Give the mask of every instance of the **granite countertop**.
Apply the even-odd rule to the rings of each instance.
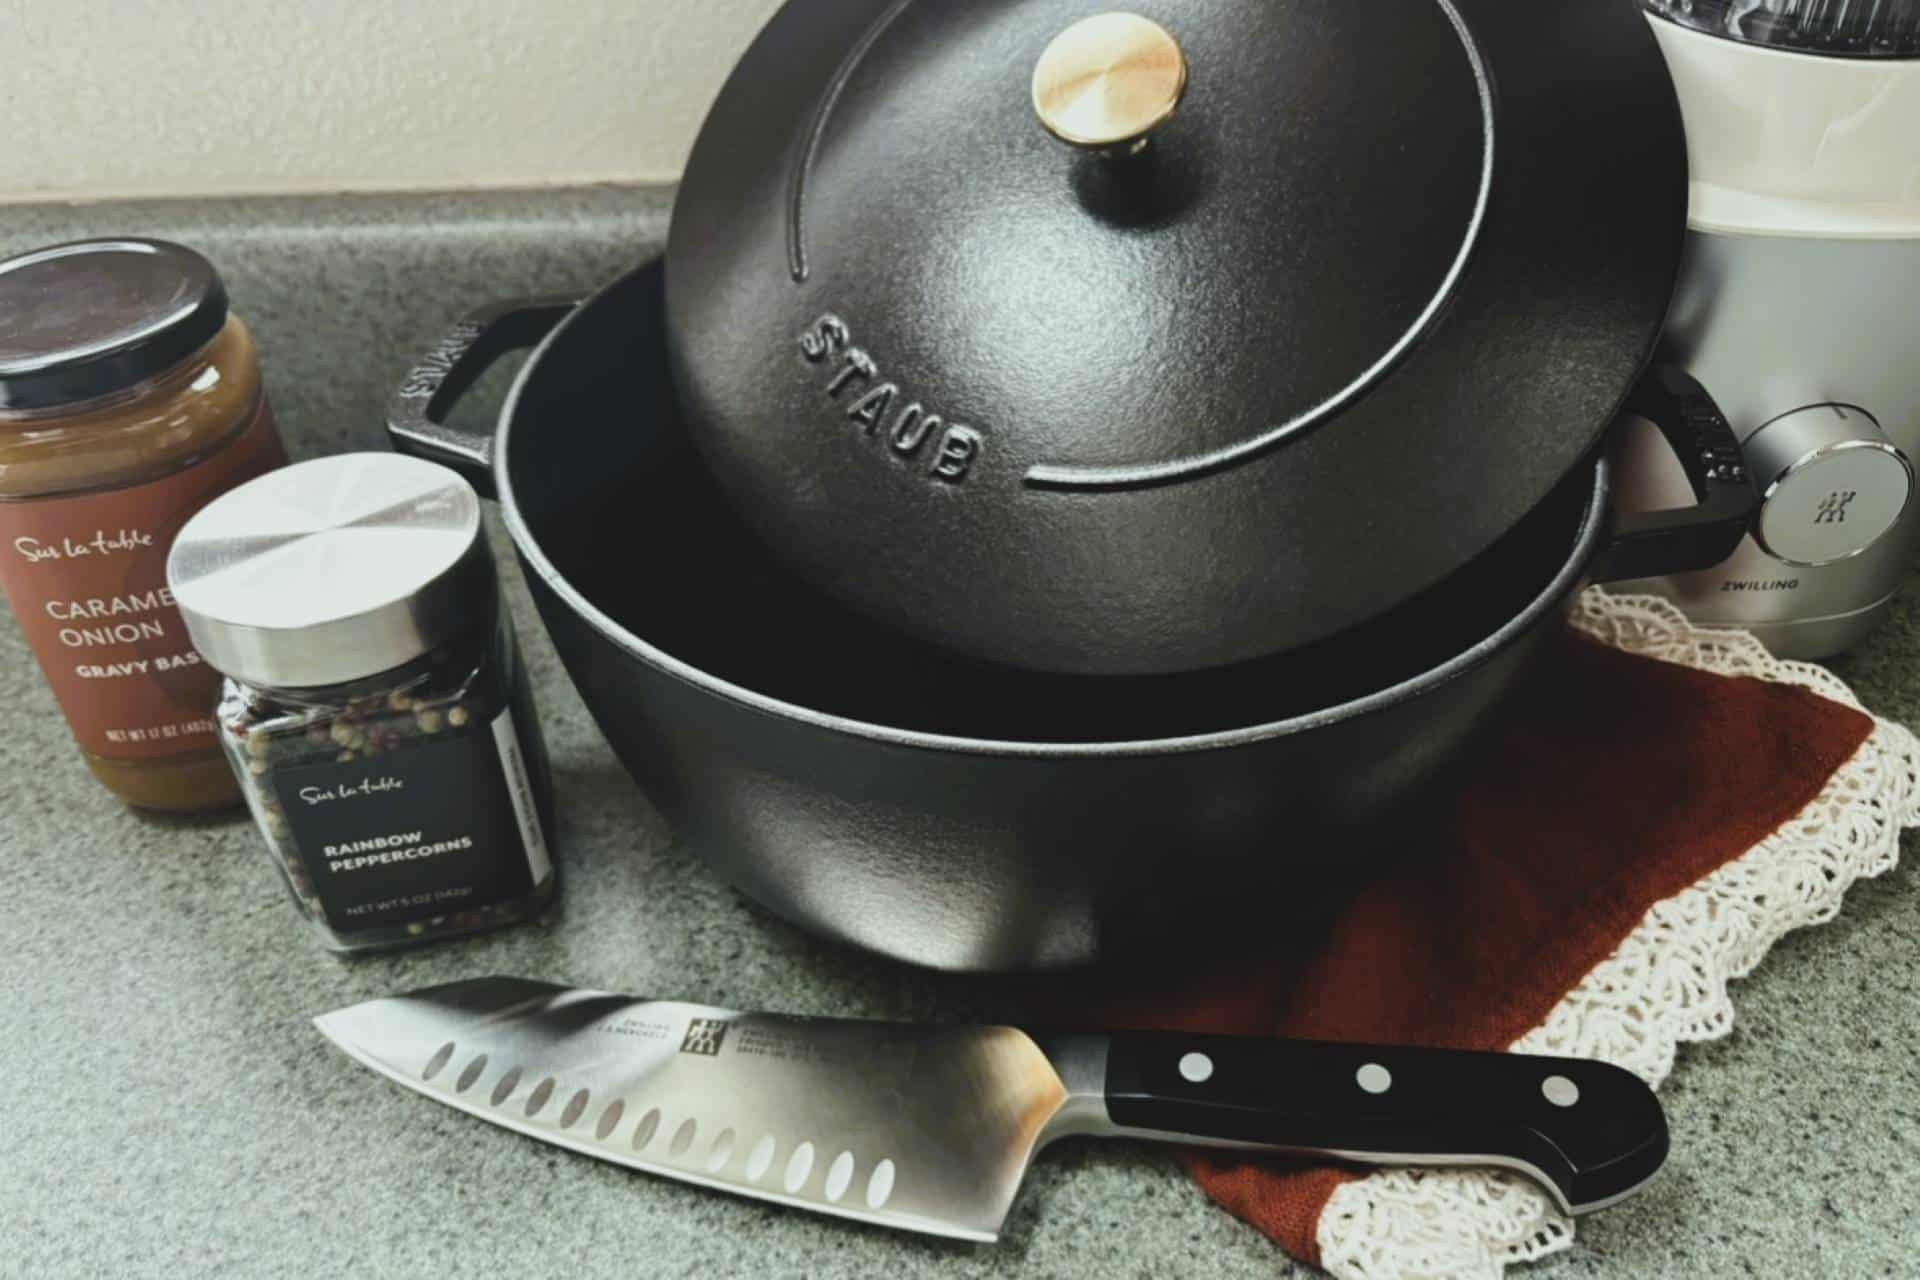
[[[556,767],[564,911],[553,923],[390,957],[344,962],[319,951],[295,915],[244,817],[168,821],[129,812],[91,782],[10,617],[0,624],[0,693],[10,714],[0,749],[0,1076],[10,1100],[0,1106],[0,1274],[28,1277],[394,1275],[963,1277],[995,1274],[1276,1276],[1293,1270],[1277,1248],[1206,1201],[1161,1151],[1128,1144],[1069,1143],[1040,1159],[996,1248],[930,1241],[684,1188],[550,1149],[422,1100],[345,1061],[308,1026],[312,1014],[395,991],[494,971],[750,1009],[919,1020],[993,1005],[991,984],[910,971],[819,943],[747,904],[702,869],[618,766],[583,709],[510,569],[510,587]],[[1583,1224],[1575,1250],[1520,1275],[1679,1277],[1912,1274],[1913,1207],[1920,1202],[1920,940],[1912,857],[1898,872],[1855,889],[1839,922],[1792,937],[1736,993],[1740,1024],[1728,1040],[1685,1049],[1666,1093],[1675,1140],[1669,1171],[1638,1199]],[[226,270],[238,310],[255,326],[289,443],[297,456],[381,445],[380,409],[411,355],[468,307],[505,296],[590,289],[659,245],[668,204],[660,192],[592,190],[540,194],[0,209],[0,253],[109,230],[168,235],[200,245]],[[1839,670],[1880,713],[1920,723],[1920,597]]]

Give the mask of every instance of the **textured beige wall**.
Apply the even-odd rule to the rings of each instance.
[[[779,0],[0,0],[0,202],[149,196],[502,187],[669,180],[677,176],[696,129],[725,74]]]

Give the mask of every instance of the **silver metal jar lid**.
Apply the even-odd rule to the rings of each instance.
[[[464,479],[441,466],[392,454],[364,453],[324,458],[275,471],[228,492],[203,509],[183,528],[168,557],[168,582],[195,646],[211,666],[243,683],[275,688],[312,688],[356,682],[415,661],[475,626],[491,626],[496,590],[491,556],[483,536],[478,495]]]

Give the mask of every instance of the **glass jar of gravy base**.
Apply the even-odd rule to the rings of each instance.
[[[202,256],[180,246],[142,239],[71,243],[0,261],[0,582],[93,774],[132,805],[189,812],[230,806],[240,799],[218,743],[211,714],[218,678],[194,652],[165,581],[165,558],[174,535],[204,502],[284,462],[248,330],[231,314],[220,277]]]
[[[551,805],[550,776],[531,695],[482,528],[478,496],[460,476],[432,464],[385,454],[360,454],[302,463],[242,486],[211,504],[183,529],[171,552],[169,579],[194,641],[226,679],[217,713],[221,738],[273,858],[296,904],[331,949],[343,952],[378,950],[491,929],[537,916],[553,901],[558,879],[548,851]]]

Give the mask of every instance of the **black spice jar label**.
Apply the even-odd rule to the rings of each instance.
[[[550,874],[551,867],[522,750],[509,710],[502,712],[486,729],[347,764],[330,762],[281,770],[273,780],[298,854],[305,864],[330,926],[341,934],[398,927],[523,898]]]

